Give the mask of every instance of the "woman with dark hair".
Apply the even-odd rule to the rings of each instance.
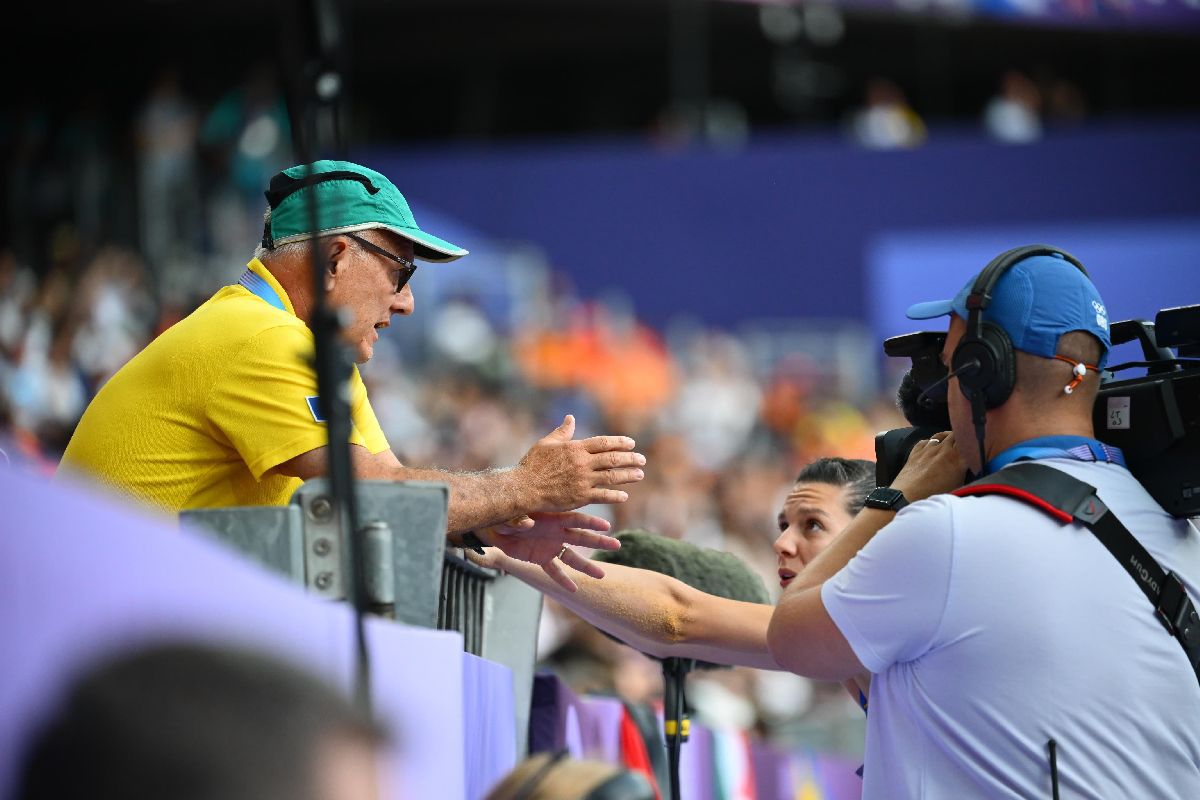
[[[781,586],[786,586],[796,574],[795,561],[805,566],[863,507],[866,496],[875,486],[875,463],[867,460],[826,457],[813,462],[802,469],[779,514],[780,535],[773,544],[780,561],[779,569]],[[835,513],[839,507],[843,513]]]

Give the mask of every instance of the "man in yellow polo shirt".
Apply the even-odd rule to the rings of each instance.
[[[415,303],[408,279],[416,269],[413,259],[445,263],[467,255],[467,251],[419,229],[401,192],[382,174],[350,162],[322,161],[282,171],[271,180],[262,243],[237,284],[223,288],[202,306],[154,340],[106,383],[86,410],[63,456],[59,474],[82,475],[168,513],[190,508],[286,503],[303,480],[325,474],[327,431],[318,409],[316,376],[310,365],[315,343],[309,325],[314,305],[313,247],[322,266],[326,302],[349,313],[342,337],[360,364],[370,359],[379,328],[388,326],[393,315],[411,315]],[[600,436],[574,441],[572,418],[533,445],[515,467],[469,474],[403,466],[390,450],[355,367],[350,382],[352,461],[356,477],[442,481],[450,486],[449,532],[477,530],[536,512],[565,512],[590,503],[624,502],[628,495],[616,487],[641,480],[645,460],[626,436]],[[557,517],[558,527],[602,522],[592,516]],[[314,197],[320,217],[314,234],[308,202]],[[597,547],[596,539],[563,538]]]

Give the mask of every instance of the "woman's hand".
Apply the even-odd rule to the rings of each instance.
[[[578,589],[565,567],[566,565],[594,578],[602,578],[604,573],[599,564],[571,549],[570,545],[606,550],[616,550],[621,546],[618,540],[603,533],[611,528],[610,523],[602,518],[576,511],[572,512],[537,512],[498,526],[477,530],[476,534],[485,545],[496,548],[506,556],[539,565],[547,575],[566,590],[573,592]],[[472,558],[474,562],[486,566],[502,569],[502,558],[486,555]]]

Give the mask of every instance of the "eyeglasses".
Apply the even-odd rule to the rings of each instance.
[[[368,250],[383,256],[400,265],[395,291],[399,293],[410,279],[417,269],[417,264],[410,260],[395,254],[353,233],[347,233],[346,235]]]

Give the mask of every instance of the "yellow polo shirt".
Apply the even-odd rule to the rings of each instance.
[[[282,286],[257,258],[250,263],[242,285],[225,286],[198,309],[154,340],[108,380],[87,408],[64,454],[58,473],[79,474],[164,510],[245,505],[285,505],[302,480],[267,472],[291,458],[327,444],[326,424],[318,419],[316,374],[310,365],[315,345],[312,332],[297,316]],[[350,440],[376,454],[388,447],[356,367],[349,382],[352,428]]]

